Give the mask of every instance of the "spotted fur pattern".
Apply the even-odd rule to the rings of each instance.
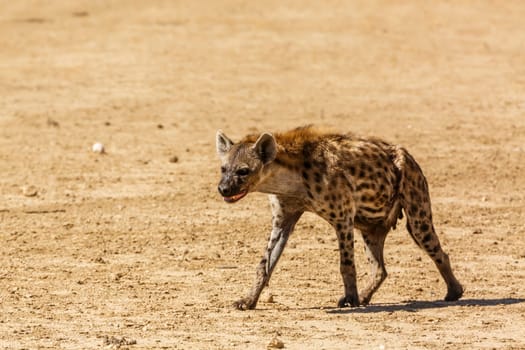
[[[248,135],[236,144],[221,132],[217,132],[217,150],[222,163],[219,191],[227,202],[235,202],[251,192],[257,191],[269,194],[272,211],[272,229],[264,255],[257,268],[255,283],[246,297],[236,302],[235,306],[240,309],[254,309],[262,290],[266,286],[288,239],[301,215],[307,211],[315,213],[331,224],[336,232],[340,255],[340,268],[345,292],[338,302],[339,307],[364,305],[369,303],[373,295],[388,275],[384,265],[383,250],[386,234],[394,227],[404,211],[407,218],[407,229],[416,244],[426,252],[434,262],[449,289],[444,300],[450,301],[457,300],[462,296],[463,288],[453,274],[448,256],[442,249],[433,225],[430,199],[426,180],[419,166],[411,155],[403,148],[375,138],[363,138],[348,134],[333,133],[308,126],[277,134]],[[354,257],[354,229],[360,230],[364,240],[366,253],[371,267],[371,279],[367,286],[358,293],[356,285],[356,271]]]

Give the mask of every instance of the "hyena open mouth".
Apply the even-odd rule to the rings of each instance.
[[[240,193],[229,197],[223,197],[224,201],[228,203],[233,203],[238,201],[243,198],[243,197],[247,195],[247,191],[244,191]]]

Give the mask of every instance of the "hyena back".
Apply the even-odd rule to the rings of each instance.
[[[383,249],[386,236],[402,216],[403,210],[407,218],[407,229],[416,244],[430,255],[447,285],[446,301],[458,300],[463,295],[463,288],[453,274],[448,256],[442,249],[433,225],[430,199],[426,180],[418,164],[405,149],[374,138],[361,138],[348,134],[324,132],[309,126],[278,134],[249,135],[236,144],[220,131],[216,132],[217,151],[222,163],[221,178],[218,189],[226,202],[234,203],[253,191],[268,193],[272,210],[272,229],[264,255],[257,268],[255,283],[246,297],[236,302],[235,306],[242,310],[255,308],[261,292],[267,284],[279,258],[295,225],[305,211],[314,212],[331,224],[335,230],[338,238],[340,257],[340,269],[344,286],[344,294],[338,302],[338,307],[366,305],[387,276],[383,256]],[[368,259],[371,266],[371,282],[358,293],[356,286],[356,273],[354,259],[354,229],[358,229],[362,234]]]

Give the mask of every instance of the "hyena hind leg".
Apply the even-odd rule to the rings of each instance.
[[[464,289],[453,273],[448,255],[443,251],[438,237],[435,231],[432,219],[431,203],[426,180],[417,163],[409,155],[406,159],[406,165],[408,170],[409,177],[406,170],[401,184],[402,188],[402,197],[401,204],[404,209],[407,219],[407,229],[417,245],[427,253],[436,265],[447,286],[447,293],[445,297],[445,301],[453,301],[458,300],[462,296]]]
[[[363,290],[359,292],[360,300],[360,305],[367,305],[370,301],[373,295],[379,288],[388,275],[385,267],[383,253],[385,240],[389,230],[382,226],[374,226],[376,227],[361,230],[365,246],[365,250],[371,271],[371,278],[369,283]]]
[[[464,289],[453,273],[448,255],[443,250],[440,244],[439,239],[432,224],[423,222],[418,225],[416,220],[407,215],[407,229],[418,245],[420,247],[428,254],[435,264],[444,280],[447,286],[447,293],[445,297],[445,301],[453,301],[457,300],[462,296]]]

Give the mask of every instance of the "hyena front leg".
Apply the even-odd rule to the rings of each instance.
[[[268,284],[270,277],[280,257],[288,239],[294,228],[296,223],[302,215],[303,211],[297,211],[289,205],[287,206],[285,201],[281,200],[277,197],[272,195],[270,199],[272,207],[272,230],[268,242],[267,248],[262,259],[256,269],[256,277],[253,285],[247,296],[235,302],[234,305],[237,309],[244,310],[255,308],[263,288]]]

